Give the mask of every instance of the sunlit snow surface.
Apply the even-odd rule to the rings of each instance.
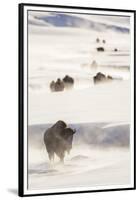
[[[45,12],[33,12],[29,12],[28,35],[28,82],[29,92],[28,96],[29,136],[29,189],[42,189],[81,186],[119,185],[130,184],[131,179],[130,168],[130,70],[130,17],[122,17],[91,15],[80,15],[60,14]],[[64,167],[58,164],[58,159],[57,157],[54,164],[50,165],[43,141],[43,136],[44,132],[47,128],[58,120],[63,120],[70,126],[77,129],[76,135],[73,141],[73,148],[70,155],[66,155]],[[74,86],[71,90],[60,92],[51,92],[49,86],[52,80],[56,81],[58,77],[62,79],[66,75],[73,77],[75,81]],[[114,77],[116,79],[106,83],[95,85],[93,79],[97,72],[101,72],[107,75]],[[97,52],[96,48],[103,45],[105,52]],[[96,60],[97,66],[90,66]],[[103,39],[107,42],[105,44],[101,43]],[[99,43],[96,42],[96,38],[100,39]],[[113,50],[117,48],[117,53]]]

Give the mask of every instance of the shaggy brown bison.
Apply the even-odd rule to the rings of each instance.
[[[50,84],[50,90],[53,92],[57,92],[65,90],[64,89],[64,85],[63,81],[62,81],[58,78],[56,82],[52,81]]]
[[[100,82],[113,80],[113,77],[109,75],[107,76],[106,77],[103,73],[99,72],[96,74],[97,75],[93,77],[94,81],[95,84]]]
[[[105,45],[106,42],[107,41],[103,39],[102,41]]]
[[[72,147],[72,145],[73,135],[76,131],[66,127],[67,126],[65,122],[61,121],[57,121],[52,127],[45,131],[44,136],[44,141],[48,155],[51,162],[52,158],[54,161],[54,154],[55,154],[59,157],[61,162],[64,162],[65,152],[67,151],[69,153]]]
[[[98,52],[104,52],[105,51],[104,47],[98,47],[96,48]]]
[[[67,75],[63,78],[63,80],[65,88],[69,88],[73,87],[74,83],[74,79],[71,77]]]
[[[99,72],[95,75],[97,76],[94,76],[94,83],[96,83],[102,81],[106,79],[106,77],[103,73]]]
[[[108,80],[113,80],[113,77],[109,75],[107,77]]]
[[[62,81],[58,78],[55,84],[55,91],[63,91],[64,89],[64,85],[63,81]]]

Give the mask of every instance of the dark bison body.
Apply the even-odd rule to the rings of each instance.
[[[48,155],[50,160],[54,159],[54,154],[55,154],[59,157],[61,162],[64,162],[65,152],[67,151],[69,153],[72,147],[73,134],[75,133],[75,130],[73,130],[70,128],[65,127],[67,126],[65,122],[61,121],[58,121],[57,123],[52,126],[52,127],[47,130],[46,131],[44,135],[44,141]]]
[[[95,75],[97,76],[94,76],[94,82],[96,83],[102,81],[106,79],[106,76],[102,73],[100,72]]]
[[[73,87],[74,83],[74,79],[71,77],[67,75],[63,78],[63,80],[65,88],[69,88]]]
[[[106,41],[106,40],[102,40],[102,41],[105,45]]]
[[[59,79],[58,78],[55,84],[55,91],[63,91],[64,89],[64,85],[63,81],[62,81]]]
[[[56,82],[52,81],[50,84],[50,90],[53,92],[57,92],[65,90],[64,89],[64,85],[63,81],[62,81],[58,78]]]
[[[74,84],[74,79],[71,77],[67,75],[62,79],[64,80],[62,80],[58,78],[56,82],[52,81],[50,84],[50,89],[52,92],[56,92],[63,91],[65,88],[68,89],[72,88]]]
[[[108,80],[113,80],[113,77],[109,75],[107,77]]]
[[[96,48],[98,52],[104,52],[105,51],[104,47],[98,47]]]
[[[95,85],[97,83],[99,83],[105,81],[113,80],[113,77],[109,75],[107,76],[100,72],[96,74],[97,75],[93,77]]]

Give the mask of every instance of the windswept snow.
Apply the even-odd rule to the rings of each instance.
[[[74,188],[79,187],[85,187],[126,185],[130,185],[131,181],[131,166],[130,131],[131,115],[130,110],[131,106],[130,65],[130,17],[124,17],[93,15],[60,14],[49,12],[37,12],[29,11],[28,35],[28,104],[28,145],[28,159],[29,190],[43,190],[68,187]],[[49,159],[43,143],[43,135],[45,130],[58,120],[63,120],[70,126],[76,129],[76,133],[73,142],[73,148],[70,155],[66,155],[64,167],[58,164],[58,158],[56,158],[54,166],[50,165]],[[49,87],[52,80],[56,81],[58,77],[62,79],[66,74],[74,78],[74,85],[73,89],[60,92],[51,92]],[[92,78],[99,72],[115,77],[111,82],[95,85]],[[97,52],[96,47],[103,46],[105,50],[104,52]],[[90,65],[96,60],[97,66]],[[99,43],[96,42],[96,38],[100,39]],[[107,43],[102,43],[104,39]],[[116,47],[118,51],[113,51]]]

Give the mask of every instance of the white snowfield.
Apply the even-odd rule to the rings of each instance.
[[[29,170],[29,189],[33,190],[34,189],[42,190],[47,189],[56,189],[68,187],[68,188],[81,187],[89,187],[113,185],[127,185],[131,183],[131,158],[129,145],[130,131],[130,126],[127,124],[114,125],[110,126],[105,123],[94,123],[90,124],[74,124],[71,126],[76,127],[77,132],[73,140],[73,147],[69,155],[66,154],[64,165],[59,164],[59,159],[55,155],[54,163],[50,163],[48,157],[43,140],[43,136],[46,129],[52,125],[35,125],[29,127]]]
[[[30,166],[29,175],[29,189],[32,190],[36,189],[40,190],[49,189],[70,188],[83,187],[107,186],[128,185],[131,183],[131,179],[130,154],[129,149],[112,148],[112,149],[99,149],[94,148],[90,149],[86,147],[80,145],[80,147],[74,146],[73,150],[71,151],[71,155],[66,156],[65,164],[63,166],[58,163],[58,159],[55,160],[55,164],[50,164],[47,158],[47,154],[45,158],[46,151],[42,149],[38,155],[38,151],[33,150],[31,154],[30,152],[30,156],[35,159],[36,157],[41,159],[38,162],[38,160]]]
[[[30,26],[31,30],[29,36],[29,113],[29,124],[51,123],[57,121],[57,119],[62,119],[68,122],[73,122],[116,121],[130,121],[130,91],[129,70],[128,68],[130,63],[129,46],[129,36],[125,34],[124,36],[118,33],[118,37],[115,33],[97,33],[93,31],[68,28],[42,27],[36,28],[36,26]],[[74,90],[55,93],[51,93],[49,87],[52,80],[56,81],[58,77],[63,79],[65,75],[70,75],[75,79]],[[94,85],[93,76],[100,71],[107,75],[111,75],[111,76],[124,79],[124,81],[117,80],[112,82],[111,84]],[[96,44],[95,40],[98,35],[101,38],[105,38],[108,44],[105,44],[107,52],[96,52]],[[91,68],[90,66],[94,59],[98,64],[98,66]],[[113,50],[116,46],[120,49],[118,53],[114,53]],[[31,31],[35,29],[35,34]],[[38,30],[42,33],[36,32]],[[118,42],[122,38],[123,39]]]
[[[102,30],[99,31],[92,28],[66,27],[55,27],[52,23],[37,18],[45,16],[45,13],[31,13],[29,26],[28,47],[28,85],[29,89],[28,100],[29,140],[29,190],[44,190],[68,187],[74,188],[79,187],[111,186],[114,185],[130,185],[132,180],[131,169],[131,158],[130,139],[131,107],[131,96],[130,69],[130,33],[121,32],[114,29]],[[55,161],[55,164],[50,165],[43,141],[44,128],[42,128],[42,124],[46,125],[55,123],[59,120],[63,120],[68,124],[78,125],[77,132],[77,138],[75,137],[73,143],[73,148],[70,155],[66,155],[64,167],[58,164],[58,157]],[[94,143],[94,138],[90,135],[95,134],[94,124],[88,131],[85,127],[84,129],[87,136],[93,139],[91,145],[80,143],[76,143],[76,139],[81,137],[78,130],[79,124],[92,123],[104,123],[99,134],[97,147]],[[60,92],[51,92],[49,88],[50,82],[59,78],[64,78],[65,74],[73,77],[75,81],[73,89]],[[95,20],[95,23],[100,22],[110,25],[118,25],[122,28],[130,28],[129,19],[119,18],[113,16],[109,21],[108,17],[103,18],[95,15],[94,19],[87,16],[83,19],[88,19]],[[116,79],[105,83],[94,85],[93,78],[97,72],[101,72],[105,74],[113,77]],[[104,52],[97,52],[96,47],[103,46],[105,50]],[[105,146],[102,139],[110,145],[109,147]],[[96,38],[100,38],[100,42],[96,44]],[[91,65],[93,61],[97,62],[95,66]],[[117,53],[113,50],[117,48]],[[106,41],[105,45],[102,40]]]
[[[53,123],[60,119],[65,121],[68,123],[91,122],[98,122],[121,121],[130,122],[130,86],[128,81],[124,81],[119,83],[115,82],[114,83],[96,86],[87,89],[75,90],[64,92],[51,93],[45,92],[44,93],[30,92],[29,97],[29,124]]]

